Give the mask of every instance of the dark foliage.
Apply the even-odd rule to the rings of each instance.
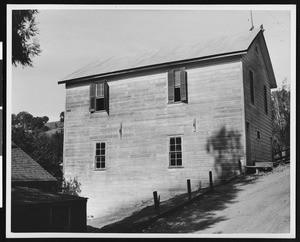
[[[272,120],[273,142],[273,146],[275,150],[279,150],[282,151],[289,148],[290,146],[290,91],[288,86],[284,84],[283,84],[282,88],[273,92],[272,93]]]
[[[60,133],[58,132],[50,136],[45,132],[47,127],[44,126],[47,121],[49,120],[47,116],[41,117],[34,117],[30,114],[26,112],[21,112],[16,115],[14,113],[12,116],[12,141],[23,150],[36,161],[46,170],[55,177],[61,180],[62,176],[62,171],[61,166],[63,159],[63,132]]]
[[[60,115],[60,122],[63,123],[64,121],[64,112],[61,112]]]
[[[40,45],[34,37],[38,34],[38,29],[35,20],[35,15],[39,12],[36,10],[13,10],[12,13],[12,64],[17,67],[17,64],[21,64],[23,66],[32,66],[32,58],[37,55],[41,53]]]

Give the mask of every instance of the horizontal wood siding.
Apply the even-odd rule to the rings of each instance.
[[[243,133],[243,120],[241,66],[240,62],[235,62],[202,67],[194,67],[185,66],[187,73],[188,103],[168,104],[167,70],[112,81],[108,80],[110,95],[110,114],[103,112],[89,113],[89,84],[79,84],[75,86],[67,86],[66,95],[64,170],[66,177],[72,177],[77,176],[81,184],[82,196],[88,197],[88,215],[98,216],[109,213],[118,208],[135,205],[152,199],[152,192],[156,190],[163,200],[180,193],[187,192],[186,180],[190,179],[193,190],[198,189],[200,181],[203,186],[207,186],[209,181],[209,170],[213,171],[214,182],[218,182],[226,174],[227,178],[237,174],[237,167],[238,158],[236,154],[241,153],[243,149],[243,143],[241,138],[238,145],[230,148],[232,152],[217,150],[214,144],[220,141],[215,137],[221,130],[226,131],[225,136],[230,138],[229,131],[233,131],[239,134]],[[169,168],[169,136],[181,135],[183,144],[183,168]],[[94,171],[94,150],[96,141],[106,143],[106,171]],[[122,138],[119,137],[119,129],[122,122]],[[196,133],[192,126],[196,118]]]
[[[272,135],[271,106],[271,95],[270,84],[267,73],[262,54],[261,48],[265,48],[265,46],[260,46],[256,40],[251,47],[248,53],[242,58],[243,68],[244,91],[245,101],[245,121],[250,122],[251,152],[251,156],[252,160],[247,162],[248,165],[252,164],[256,161],[272,161],[271,156],[271,143],[270,138]],[[255,101],[254,106],[251,102],[250,89],[249,69],[253,70],[254,78],[254,93]],[[266,85],[267,91],[268,114],[265,113],[264,94],[264,85]],[[260,133],[260,141],[257,137],[257,131],[261,132]]]

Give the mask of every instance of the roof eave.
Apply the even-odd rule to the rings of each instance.
[[[198,58],[177,61],[152,65],[129,69],[122,70],[108,73],[105,73],[94,75],[71,79],[69,79],[63,80],[58,82],[58,84],[64,84],[72,82],[79,82],[89,80],[114,76],[124,74],[135,73],[135,72],[148,70],[165,67],[183,64],[188,64],[200,61],[204,61],[234,56],[242,55],[247,53],[248,49],[244,50],[233,52],[221,54],[209,56]]]

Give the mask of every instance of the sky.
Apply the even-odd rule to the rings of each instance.
[[[220,35],[249,31],[251,24],[250,12],[252,8],[253,24],[256,29],[263,23],[265,37],[278,86],[281,86],[282,80],[286,78],[290,83],[291,75],[291,18],[292,14],[289,9],[285,10],[281,5],[279,10],[270,9],[260,10],[252,6],[241,10],[221,10],[225,7],[215,6],[219,10],[202,10],[200,6],[194,8],[181,6],[176,8],[150,10],[146,6],[142,9],[122,9],[117,6],[112,6],[107,9],[84,9],[80,5],[78,9],[46,9],[42,7],[36,17],[39,30],[37,37],[42,50],[41,55],[33,58],[33,67],[12,66],[11,79],[12,85],[11,102],[11,112],[16,114],[21,111],[26,111],[35,116],[48,116],[50,121],[58,121],[60,113],[65,110],[65,86],[57,83],[64,77],[100,57],[106,57],[135,54],[169,46],[175,46],[189,42],[193,43],[200,39],[214,37]]]

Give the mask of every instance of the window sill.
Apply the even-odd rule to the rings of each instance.
[[[169,166],[168,169],[181,169],[185,167],[182,166]]]
[[[108,169],[104,168],[100,168],[102,169],[94,169],[94,171],[106,171]]]
[[[99,113],[108,112],[105,110],[98,110],[96,111],[92,112],[94,113]]]
[[[189,103],[185,102],[171,102],[167,103],[167,106],[171,105],[169,106],[176,105],[174,106],[182,105],[186,105]]]

